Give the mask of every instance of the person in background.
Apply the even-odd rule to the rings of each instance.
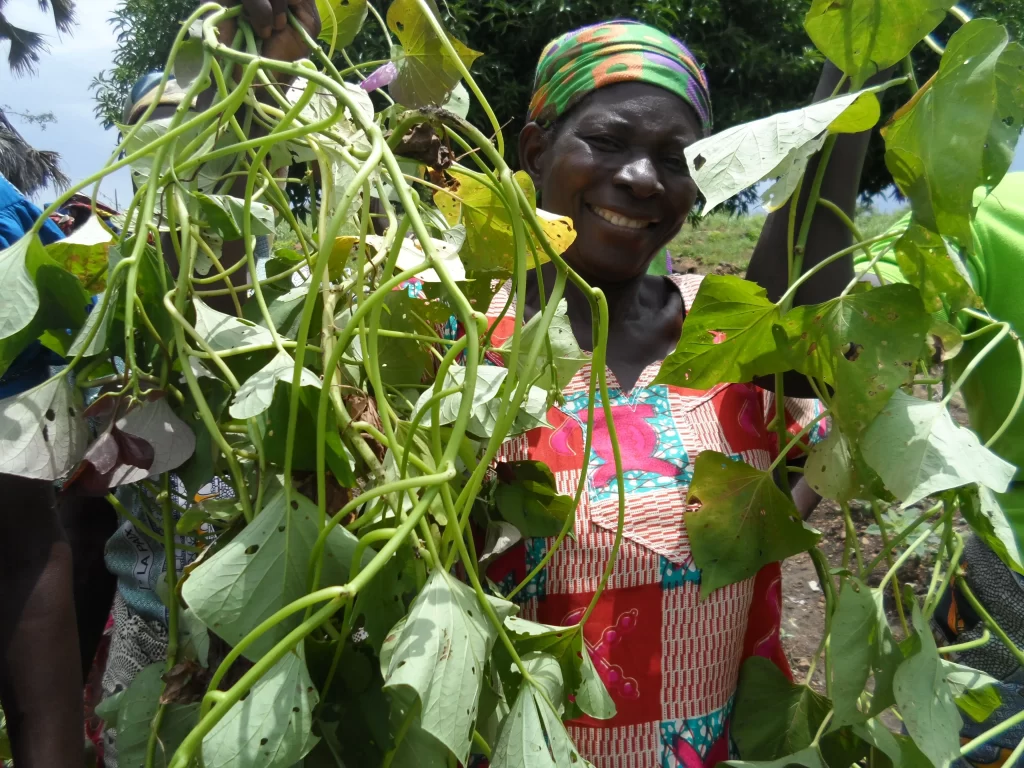
[[[59,517],[55,487],[52,483],[0,474],[0,497],[4,502],[0,511],[0,704],[5,714],[14,760],[18,768],[47,768],[84,765],[81,660],[74,604],[72,551]],[[63,361],[36,341],[21,353],[0,378],[0,398],[12,397],[42,383],[50,376],[50,367]],[[0,249],[14,244],[33,226],[42,212],[0,175]],[[64,237],[59,227],[47,220],[38,234],[44,245]]]
[[[1008,323],[1017,335],[1024,334],[1024,172],[1008,173],[979,207],[972,225],[972,252],[958,256],[971,285],[995,320]],[[1020,650],[1024,650],[1024,572],[1009,568],[985,542],[972,533],[966,541],[962,564],[966,572],[942,597],[933,622],[943,644],[959,644],[981,639],[987,627],[964,594],[964,583]],[[1007,336],[977,368],[961,389],[971,425],[984,443],[997,432],[1010,413],[1024,375],[1014,338]],[[1024,667],[997,637],[985,644],[958,654],[954,660],[995,677],[1002,704],[988,719],[979,723],[965,713],[961,740],[965,744],[989,729],[1024,711]],[[999,768],[1024,738],[1024,721],[961,760],[963,768]],[[870,270],[861,278],[874,284],[907,282],[898,265],[894,247],[900,234],[910,222],[909,214],[892,227],[893,237],[872,245],[871,257],[881,254],[877,272]],[[1019,473],[1007,493],[996,496],[1016,536],[1018,565],[1020,552],[1024,552],[1024,478]],[[990,449],[1018,468],[1024,467],[1024,408]],[[991,334],[967,341],[963,351],[952,362],[956,377],[992,338]],[[961,331],[977,330],[976,323],[961,323]],[[857,261],[866,266],[868,255],[858,255]],[[949,320],[943,309],[936,319]]]

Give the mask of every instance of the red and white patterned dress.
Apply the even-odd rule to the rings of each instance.
[[[607,373],[626,486],[625,537],[609,585],[584,628],[585,641],[616,706],[617,716],[605,722],[584,718],[567,724],[579,752],[598,768],[703,768],[729,758],[729,720],[741,662],[752,654],[770,658],[789,674],[779,637],[781,607],[781,569],[777,563],[766,567],[756,577],[715,591],[704,602],[699,599],[700,572],[693,563],[683,517],[685,499],[697,455],[706,450],[719,451],[765,470],[774,458],[774,436],[769,431],[774,396],[752,385],[721,385],[705,391],[651,384],[661,364],[650,364],[629,393],[619,388],[611,371]],[[578,623],[595,592],[612,549],[618,518],[618,491],[610,442],[599,398],[595,411],[595,432],[586,488],[576,515],[574,541],[567,537],[545,570],[517,595],[523,618],[564,627]],[[587,363],[564,390],[565,404],[549,410],[550,428],[537,428],[505,444],[498,460],[538,460],[552,468],[560,494],[575,494],[583,462],[590,370]],[[493,581],[507,591],[519,583],[545,555],[553,539],[528,539],[497,559],[487,571]],[[787,401],[787,418],[794,433],[815,414],[815,401]],[[692,304],[702,278],[697,275],[672,276],[688,308]],[[497,347],[512,335],[512,311],[498,323],[492,342]],[[494,322],[509,297],[505,288],[493,300],[489,314]]]

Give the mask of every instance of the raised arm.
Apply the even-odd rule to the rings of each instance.
[[[795,201],[791,201],[768,216],[748,269],[747,278],[765,288],[771,300],[779,300],[788,286],[788,231],[791,208]],[[861,133],[840,135],[836,142],[821,184],[820,196],[835,204],[852,220],[871,131]],[[803,257],[803,272],[829,256],[853,244],[852,235],[846,225],[830,210],[818,205],[814,213]],[[853,277],[853,260],[850,256],[838,260],[823,269],[799,288],[794,298],[794,305],[821,303],[837,296]],[[795,232],[799,234],[806,212],[806,204],[821,157],[819,153],[809,165],[798,203]],[[815,102],[827,99],[840,82],[841,73],[831,62],[827,62],[814,95]],[[875,78],[881,83],[888,76],[884,74]]]

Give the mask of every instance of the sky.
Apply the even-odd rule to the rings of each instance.
[[[49,16],[40,12],[37,0],[9,0],[4,9],[10,21],[16,25],[47,35],[51,52],[43,55],[36,76],[14,78],[6,65],[7,43],[0,44],[0,104],[17,111],[37,113],[51,111],[58,121],[43,128],[26,123],[14,115],[9,115],[12,122],[29,142],[38,149],[56,150],[61,154],[66,172],[73,182],[81,181],[100,169],[116,146],[117,131],[104,129],[93,113],[94,102],[88,86],[99,71],[110,68],[116,43],[114,31],[108,22],[119,0],[79,0],[78,23],[73,35],[58,35]],[[101,200],[126,205],[131,198],[131,180],[125,168],[105,180],[100,191]],[[1011,169],[1024,171],[1024,142],[1022,142]],[[892,210],[896,204],[885,199],[877,201],[877,210]],[[48,202],[51,192],[38,193],[36,202]]]

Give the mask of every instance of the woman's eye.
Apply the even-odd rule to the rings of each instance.
[[[622,142],[615,138],[610,136],[600,135],[588,137],[589,143],[599,149],[607,151],[616,151],[622,148]]]
[[[688,173],[688,166],[685,157],[677,157],[674,156],[665,158],[664,163],[669,170],[675,173]]]

